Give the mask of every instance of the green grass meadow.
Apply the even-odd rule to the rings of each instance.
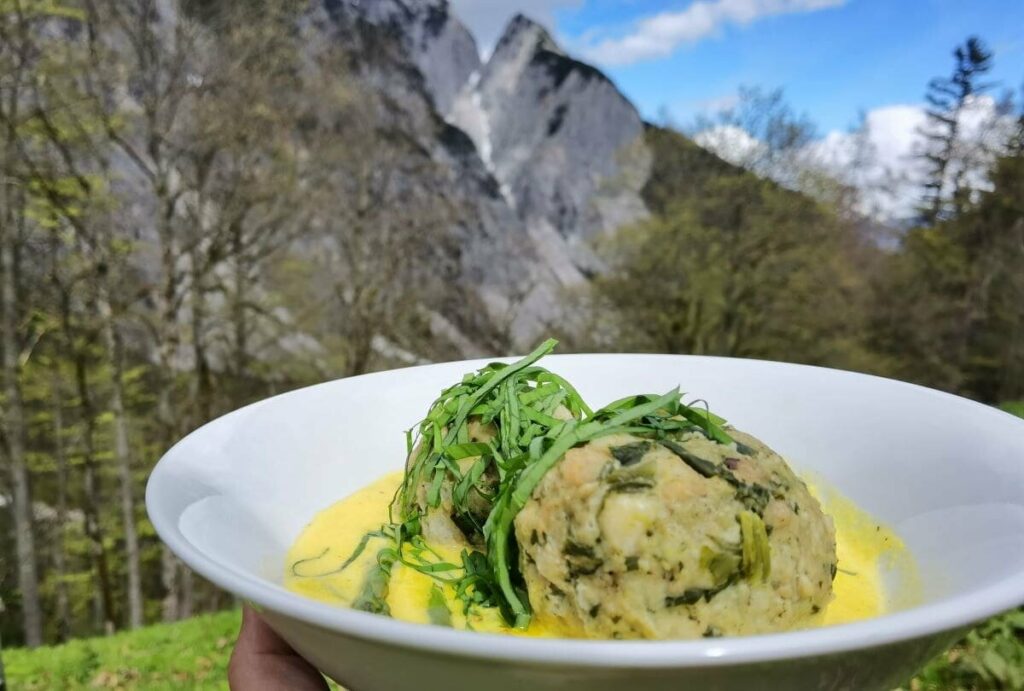
[[[240,622],[239,611],[200,616],[178,623],[157,625],[105,637],[78,639],[62,645],[31,650],[21,649],[4,650],[3,656],[11,691],[32,691],[66,689],[130,689],[134,690],[227,689],[226,674],[228,661]]]

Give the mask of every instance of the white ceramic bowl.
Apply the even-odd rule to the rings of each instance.
[[[547,357],[542,364],[571,380],[595,407],[632,393],[661,393],[679,384],[738,427],[759,436],[801,470],[811,471],[897,531],[920,565],[923,587],[919,605],[865,622],[783,634],[689,641],[643,642],[521,639],[412,624],[308,600],[281,587],[285,551],[315,513],[403,463],[403,430],[419,419],[440,390],[485,361],[451,363],[379,373],[326,383],[262,401],[207,424],[172,448],[155,468],[147,487],[146,506],[159,536],[195,571],[260,608],[271,623],[296,649],[330,676],[357,691],[565,689],[736,689],[888,689],[906,679],[931,656],[946,648],[973,622],[1024,602],[1024,421],[967,400],[899,382],[833,370],[767,362],[700,357],[641,355],[571,355]]]

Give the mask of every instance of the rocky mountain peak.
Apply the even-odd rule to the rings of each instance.
[[[492,55],[505,54],[507,60],[507,55],[517,53],[523,50],[537,51],[544,50],[562,54],[562,50],[544,27],[518,12],[509,22],[496,45]]]
[[[643,123],[635,108],[600,70],[570,57],[542,26],[519,14],[511,20],[485,66],[467,82],[455,100],[447,118],[470,135],[509,203],[526,223],[562,283],[572,285],[600,267],[591,249],[591,238],[646,215],[639,193],[649,173],[650,155],[642,143]]]

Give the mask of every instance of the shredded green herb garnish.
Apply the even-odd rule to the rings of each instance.
[[[389,546],[380,550],[377,556],[377,562],[366,574],[363,585],[359,594],[351,605],[355,609],[378,614],[390,615],[390,608],[387,602],[391,572],[394,564],[398,559],[394,549]]]
[[[302,577],[306,574],[299,573],[299,567],[306,564],[320,560],[330,552],[330,547],[325,547],[320,554],[315,556],[296,560],[291,566],[292,575]],[[318,577],[321,574],[317,574]]]
[[[640,436],[644,441],[613,448],[612,453],[621,465],[612,481],[623,491],[642,491],[653,485],[642,458],[657,442],[667,447],[705,477],[718,476],[742,488],[728,470],[694,457],[673,441],[685,433],[699,433],[720,444],[734,443],[723,427],[725,421],[701,407],[684,405],[677,388],[663,395],[638,395],[622,399],[594,412],[566,380],[534,363],[555,349],[556,341],[547,340],[526,357],[512,364],[495,362],[467,375],[436,398],[424,419],[406,433],[407,459],[405,476],[388,513],[390,523],[372,535],[387,538],[353,606],[360,609],[387,614],[387,581],[396,562],[436,579],[427,608],[432,622],[450,625],[450,613],[444,600],[443,585],[453,586],[466,614],[474,607],[499,607],[509,625],[524,629],[530,623],[531,611],[518,561],[519,546],[514,535],[514,520],[547,472],[573,447],[610,435],[625,434]],[[472,548],[464,550],[459,564],[448,562],[428,546],[419,531],[424,518],[433,511],[443,511],[465,535]],[[580,547],[569,566],[581,574],[601,566]],[[363,551],[368,536],[342,569]],[[695,595],[687,592],[678,603]],[[716,572],[726,566],[715,562]]]
[[[321,578],[331,575],[341,573],[361,556],[371,539],[388,537],[384,531],[373,531],[364,535],[348,558],[341,563],[337,568],[322,572],[316,573],[300,573],[299,568],[301,565],[320,560],[328,554],[331,549],[327,546],[319,556],[298,560],[292,564],[291,570],[293,575],[298,577]]]
[[[452,627],[452,622],[451,616],[442,587],[435,583],[431,589],[427,605],[427,612],[430,623],[441,626]]]

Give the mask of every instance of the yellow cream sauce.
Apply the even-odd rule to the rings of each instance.
[[[402,472],[394,472],[317,514],[288,552],[283,585],[291,591],[322,601],[343,605],[352,602],[360,591],[366,571],[374,562],[382,541],[371,541],[360,557],[341,572],[338,568],[353,552],[364,535],[379,528],[387,520],[388,506],[402,480]],[[834,600],[818,618],[818,624],[825,626],[865,619],[886,613],[889,601],[883,582],[882,566],[894,563],[912,564],[903,544],[893,532],[878,523],[848,500],[833,491],[818,492],[811,488],[835,522],[839,569],[834,582]],[[417,571],[397,563],[393,569],[387,601],[393,617],[410,622],[428,623],[428,603],[435,580]],[[495,608],[476,608],[466,616],[453,588],[446,586],[444,591],[455,628],[538,637],[553,637],[569,635],[535,619],[526,631],[508,628]],[[431,544],[432,548],[444,559],[453,563],[461,563],[459,546]]]

